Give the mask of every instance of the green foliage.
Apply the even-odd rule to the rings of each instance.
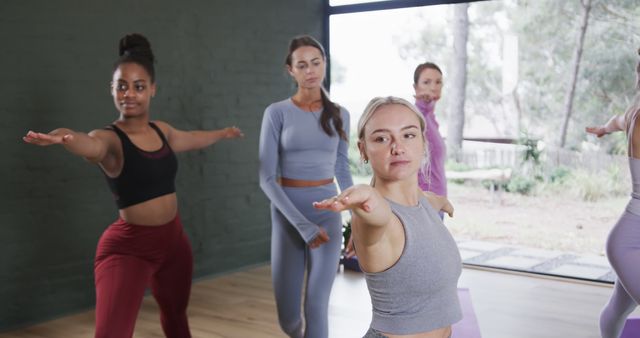
[[[620,166],[611,165],[606,172],[606,176],[608,180],[606,188],[611,194],[615,196],[619,196],[626,195],[630,193],[630,183],[623,174],[622,171],[627,170],[626,166],[625,168],[618,167]]]
[[[578,171],[573,176],[569,186],[570,190],[575,196],[580,198],[585,201],[596,201],[606,196],[607,178],[601,175],[592,175],[583,171]]]
[[[526,195],[530,194],[533,190],[536,185],[536,180],[530,177],[519,175],[517,175],[512,177],[505,187],[505,191]]]
[[[615,133],[610,135],[604,140],[598,140],[603,142],[607,153],[613,155],[628,155],[628,141],[625,133]]]
[[[445,164],[445,170],[450,171],[469,171],[473,169],[472,167],[464,163],[455,161],[450,159],[448,159]]]
[[[523,160],[525,162],[533,162],[534,165],[538,165],[540,162],[540,157],[542,150],[538,146],[538,140],[532,139],[525,135],[519,139],[518,143],[525,146],[525,150]]]
[[[472,3],[469,8],[470,23],[468,49],[466,103],[466,117],[481,115],[493,123],[498,135],[505,116],[513,114],[502,105],[504,95],[501,89],[503,57],[501,53],[506,36],[515,35],[518,39],[518,80],[515,92],[516,107],[520,120],[520,127],[528,129],[533,137],[555,145],[561,131],[565,97],[569,79],[568,75],[579,30],[582,11],[580,0],[504,0]],[[575,95],[572,118],[567,135],[567,148],[579,149],[580,143],[590,138],[584,131],[584,127],[604,123],[612,114],[621,114],[629,104],[634,93],[636,54],[640,41],[640,9],[636,0],[593,0]],[[444,26],[424,16],[424,29],[417,35],[408,34],[398,37],[401,57],[413,63],[424,62],[426,58],[441,65],[444,72],[443,98],[437,109],[446,109],[450,100],[460,99],[448,96],[447,80],[452,71],[451,21]],[[623,153],[625,142],[609,138],[601,141],[609,153]]]
[[[553,169],[550,174],[549,177],[548,181],[553,184],[563,184],[568,181],[567,180],[571,178],[571,171],[569,168],[562,166]]]
[[[445,163],[445,170],[448,171],[454,171],[461,172],[473,170],[473,168],[467,164],[450,159],[446,159],[448,160]],[[455,184],[463,184],[465,183],[465,179],[453,179],[449,178],[448,181]]]
[[[570,78],[569,74],[583,11],[581,0],[503,0],[472,3],[469,8],[469,30],[465,111],[467,118],[480,115],[493,124],[496,136],[504,136],[505,117],[517,114],[519,118],[519,129],[527,131],[519,141],[525,148],[523,161],[513,168],[513,178],[502,187],[509,191],[527,194],[546,193],[560,193],[590,201],[613,195],[628,194],[629,180],[621,173],[626,167],[614,167],[597,173],[589,172],[584,168],[545,168],[546,155],[540,147],[540,141],[550,145],[556,144],[561,132],[565,99]],[[610,154],[627,154],[627,142],[624,133],[617,133],[598,140],[584,132],[585,127],[604,123],[611,115],[622,114],[631,103],[635,92],[635,66],[637,62],[636,50],[640,44],[640,9],[636,0],[593,0],[575,91],[572,118],[569,122],[566,149],[599,148]],[[442,101],[438,105],[438,109],[446,109],[450,100],[461,99],[448,96],[447,80],[453,71],[451,18],[445,25],[426,16],[422,20],[425,28],[418,34],[409,34],[398,36],[400,55],[409,63],[417,64],[428,59],[437,63],[443,68],[444,84]],[[502,67],[510,61],[503,58],[502,49],[510,36],[516,36],[518,45],[517,84],[513,96],[506,97],[502,87]],[[446,170],[463,171],[471,168],[447,162]],[[515,106],[504,104],[506,98],[515,100]]]
[[[545,184],[540,187],[539,192],[544,194],[559,195],[564,195],[568,198],[576,199],[593,202],[606,198],[623,196],[629,193],[629,180],[624,176],[620,167],[612,165],[607,169],[600,172],[592,172],[582,169],[571,170],[565,167],[560,167],[551,172]]]
[[[345,249],[348,242],[350,238],[352,229],[351,228],[351,221],[349,220],[343,224],[342,233],[342,248],[344,252],[344,248]]]

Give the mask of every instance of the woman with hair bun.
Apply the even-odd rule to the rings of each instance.
[[[111,93],[120,117],[109,126],[86,133],[60,128],[47,133],[29,132],[22,139],[28,143],[41,146],[60,144],[71,153],[98,165],[104,174],[119,211],[119,218],[105,230],[99,241],[96,253],[94,269],[96,293],[96,338],[115,338],[132,337],[137,316],[146,289],[149,285],[161,311],[161,324],[167,338],[191,338],[186,311],[190,294],[193,263],[191,247],[180,220],[175,185],[177,162],[175,153],[205,148],[223,139],[240,137],[243,133],[236,127],[204,131],[181,131],[162,121],[151,121],[149,108],[156,91],[154,58],[149,41],[141,34],[128,34],[119,41],[119,56],[112,76]]]

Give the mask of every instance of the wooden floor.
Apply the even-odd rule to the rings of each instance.
[[[609,286],[583,284],[465,268],[458,286],[469,288],[483,338],[598,338],[598,313],[612,291]],[[198,281],[194,284],[189,310],[190,324],[194,338],[236,337],[240,338],[285,337],[279,330],[271,286],[269,266],[262,266],[212,279]],[[368,327],[371,308],[365,283],[362,275],[349,271],[338,273],[330,301],[330,338],[361,337]],[[86,312],[51,321],[17,331],[0,334],[0,338],[85,338],[93,336],[94,311]],[[152,298],[146,297],[137,322],[135,337],[140,338],[164,337],[160,328],[156,305]]]

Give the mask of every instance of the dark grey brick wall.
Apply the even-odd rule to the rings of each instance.
[[[157,58],[157,94],[152,104],[152,118],[165,120],[180,129],[205,129],[236,125],[245,130],[246,138],[239,141],[225,141],[205,150],[179,155],[180,167],[177,185],[181,215],[192,243],[195,256],[195,278],[213,275],[268,261],[270,233],[268,202],[257,184],[258,140],[262,112],[269,103],[290,95],[294,89],[282,66],[289,38],[302,33],[321,34],[323,0],[217,0],[57,1],[5,0],[0,2],[0,152],[2,159],[0,176],[0,331],[10,329],[92,307],[94,302],[92,262],[99,235],[116,217],[116,209],[99,169],[67,153],[60,147],[41,148],[24,144],[20,138],[29,129],[46,132],[61,126],[86,131],[106,125],[118,117],[108,90],[119,37],[128,32],[141,32],[150,39]]]

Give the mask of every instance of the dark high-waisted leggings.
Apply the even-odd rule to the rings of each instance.
[[[167,338],[191,338],[186,312],[190,294],[193,264],[191,248],[178,216],[170,222],[159,226],[146,226],[131,224],[119,218],[104,231],[98,244],[94,265],[96,293],[96,338],[132,338],[137,315],[146,289],[149,285],[161,311],[161,324]]]

